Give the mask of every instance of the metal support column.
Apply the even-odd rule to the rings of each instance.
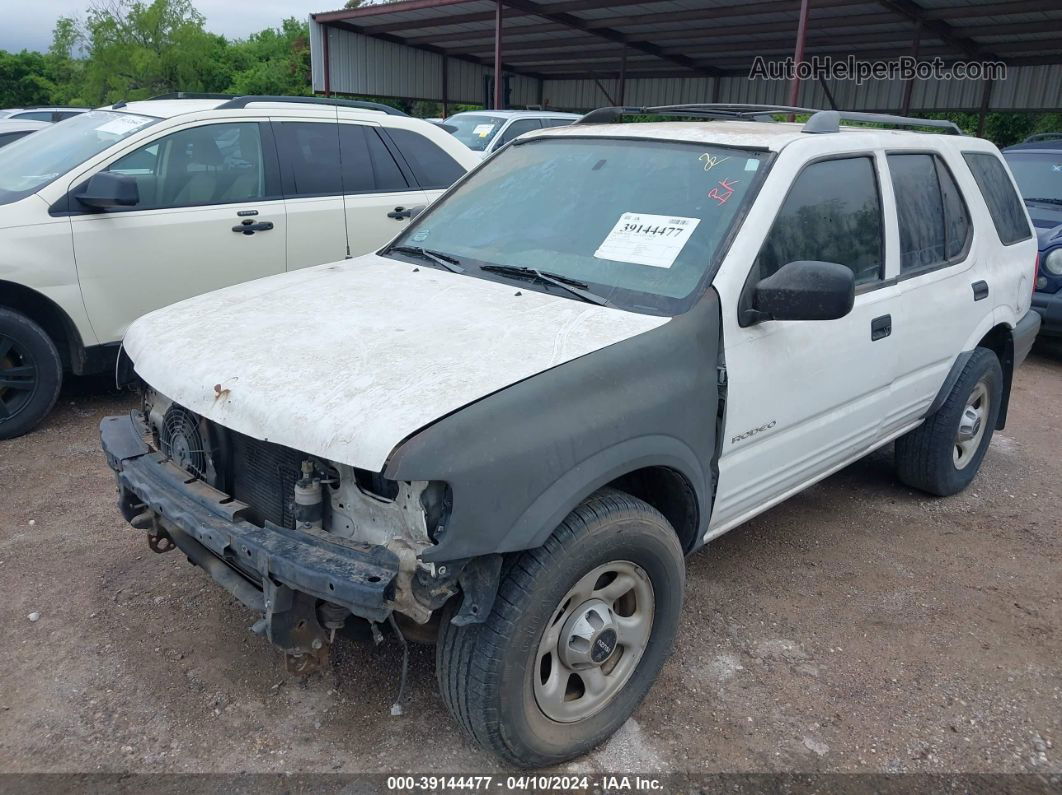
[[[993,83],[992,79],[985,79],[981,103],[978,117],[977,136],[983,137],[987,114],[990,106]]]
[[[323,49],[323,67],[324,93],[326,97],[331,96],[330,73],[330,46],[329,42],[330,36],[330,28],[326,25],[322,25]]]
[[[809,0],[801,0],[801,4],[794,58],[794,66],[798,68],[804,57],[807,24],[809,7]],[[792,106],[797,106],[800,84],[799,76],[795,71],[791,83],[788,104]]]
[[[448,117],[448,63],[449,58],[445,53],[442,57],[442,116],[444,119]]]
[[[625,42],[622,46],[620,66],[617,94],[618,105],[622,106],[625,105],[625,90],[626,76],[627,54],[627,46]]]
[[[914,79],[913,77],[905,83],[901,109],[901,115],[907,116],[910,112],[910,107],[913,91]],[[916,21],[914,35],[912,43],[912,56],[916,63],[919,55],[922,27],[922,23],[920,19]]]
[[[502,109],[503,86],[502,71],[502,39],[503,5],[501,0],[496,1],[494,64],[494,80],[493,109]]]

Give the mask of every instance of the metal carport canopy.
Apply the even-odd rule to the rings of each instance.
[[[807,8],[803,55],[878,61],[915,55],[924,60],[939,56],[943,61],[1003,61],[1007,66],[1007,79],[995,81],[870,81],[857,88],[848,81],[804,83],[798,104],[869,110],[927,109],[968,110],[1007,109],[1062,109],[1062,2],[1055,0],[610,0],[405,0],[311,15],[315,89],[331,92],[362,93],[453,101],[484,101],[455,87],[445,73],[459,63],[492,74],[497,55],[504,73],[526,81],[537,81],[538,99],[555,107],[584,108],[613,103],[658,104],[673,101],[781,102],[787,100],[790,86],[784,82],[747,79],[756,55],[775,61],[795,54],[802,8]],[[361,75],[348,86],[341,76],[345,65],[331,50],[345,46],[348,57],[358,49],[342,33],[395,46],[377,50],[360,71],[407,70],[402,58],[419,53],[435,56],[436,87],[426,89],[419,74],[406,92],[351,90],[368,88]],[[511,104],[536,104],[526,88]]]

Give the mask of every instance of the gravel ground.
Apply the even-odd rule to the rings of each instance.
[[[1062,772],[1062,444],[1062,349],[1040,347],[1017,374],[1007,431],[996,434],[979,478],[965,494],[934,500],[901,486],[893,477],[891,449],[878,452],[720,539],[689,559],[685,613],[674,654],[637,714],[603,748],[563,768],[586,773],[624,771]],[[397,646],[338,642],[331,671],[304,682],[287,675],[280,654],[247,630],[255,618],[178,554],[157,555],[120,519],[113,504],[113,482],[96,442],[99,419],[133,405],[95,381],[70,384],[50,420],[33,434],[0,444],[0,621],[9,633],[0,653],[0,772],[124,772],[485,772],[499,770],[496,760],[466,743],[448,718],[436,690],[431,648],[414,646],[406,714],[390,717],[400,657]]]

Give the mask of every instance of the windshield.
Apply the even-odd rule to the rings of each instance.
[[[1048,199],[1062,202],[1062,151],[1055,153],[1048,152],[1028,153],[1019,152],[1005,153],[1005,158],[1013,173],[1024,199]]]
[[[474,151],[485,151],[504,123],[504,119],[487,115],[462,113],[450,117],[444,122],[457,128],[452,134],[464,144]]]
[[[119,141],[157,121],[154,117],[102,110],[78,114],[19,140],[0,150],[0,205],[19,200],[39,190],[52,181]]]
[[[616,306],[658,314],[673,314],[686,309],[706,272],[725,248],[724,243],[754,181],[764,172],[769,153],[702,144],[573,137],[534,139],[508,147],[427,211],[394,244],[420,247],[457,258],[469,275],[498,278],[481,270],[484,265],[504,265],[530,268],[577,281]],[[556,288],[536,284],[532,287],[565,294]]]

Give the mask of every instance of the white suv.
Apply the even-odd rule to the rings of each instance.
[[[578,114],[541,110],[485,110],[481,111],[468,111],[455,114],[446,119],[444,123],[454,128],[453,135],[472,150],[485,158],[523,134],[541,129],[570,125],[580,118]]]
[[[689,105],[636,111],[694,117],[694,123],[615,123],[627,109],[596,110],[577,124],[524,136],[470,173],[381,252],[200,297],[140,318],[125,339],[129,360],[145,386],[143,413],[104,419],[101,442],[118,480],[120,510],[159,552],[174,545],[262,617],[255,629],[285,650],[299,671],[323,664],[333,631],[370,620],[417,639],[438,639],[437,672],[442,698],[468,736],[512,763],[540,766],[571,758],[609,737],[645,696],[670,652],[680,618],[685,554],[894,439],[899,479],[934,495],[950,495],[972,482],[995,430],[1004,426],[1013,371],[1031,348],[1040,320],[1031,307],[1037,241],[1007,168],[993,144],[967,136],[840,126],[837,111],[816,112],[805,125],[752,121],[763,109]],[[879,124],[929,126],[942,123],[850,114]]]
[[[243,97],[203,99],[170,98],[124,103],[78,115],[0,149],[0,440],[27,432],[48,412],[58,393],[64,368],[80,375],[112,366],[127,325],[145,312],[209,290],[371,251],[400,231],[407,221],[479,160],[443,130],[382,105],[309,98]]]

